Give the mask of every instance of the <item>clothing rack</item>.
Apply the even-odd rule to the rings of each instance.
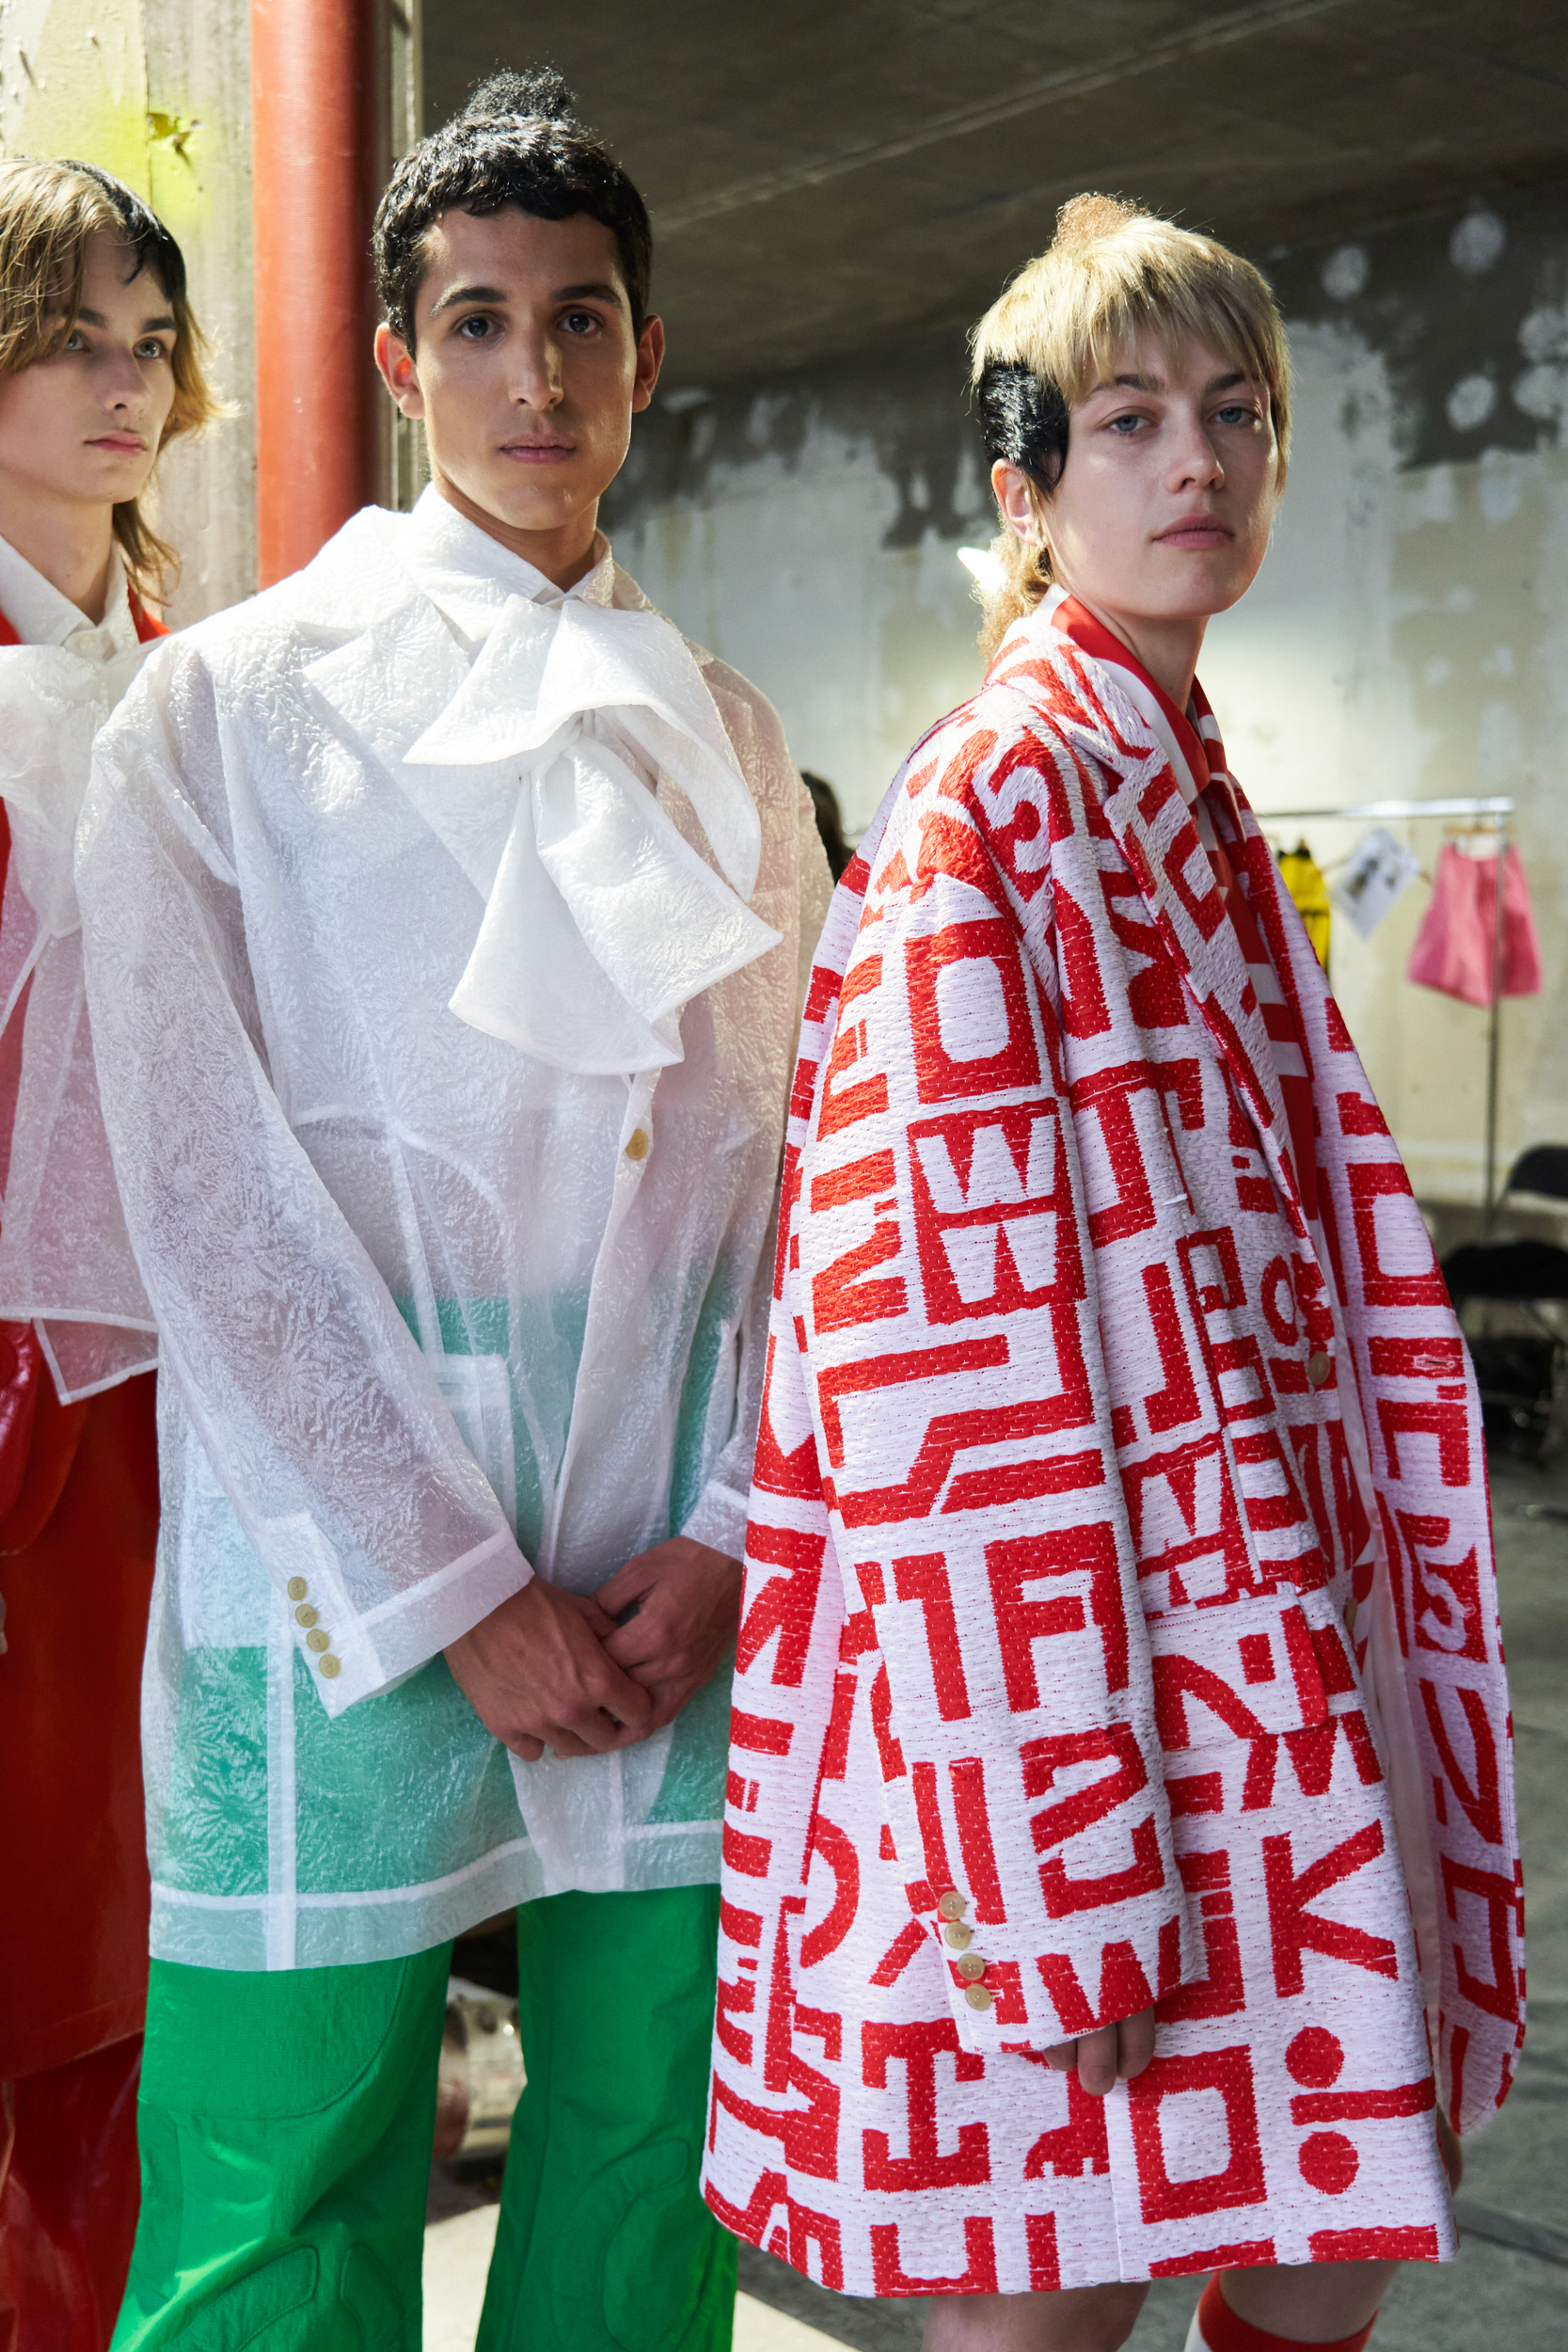
[[[1509,821],[1516,807],[1512,796],[1361,802],[1336,806],[1253,811],[1261,826],[1277,822],[1341,819],[1483,818],[1492,820],[1496,858],[1493,950],[1488,1025],[1484,1169],[1484,1230],[1489,1232],[1496,1211],[1497,1142],[1500,1061],[1500,1017],[1504,898],[1504,861]]]

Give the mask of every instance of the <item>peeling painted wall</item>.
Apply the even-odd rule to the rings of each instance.
[[[1238,774],[1259,811],[1374,798],[1511,793],[1542,944],[1545,993],[1503,1007],[1500,1145],[1503,1166],[1530,1140],[1568,1140],[1568,192],[1558,198],[1386,225],[1347,246],[1268,257],[1290,325],[1299,377],[1292,473],[1274,548],[1250,598],[1212,628],[1201,669]],[[749,673],[780,705],[798,759],[836,782],[852,829],[863,827],[914,737],[976,683],[975,612],[955,548],[991,535],[981,450],[963,405],[963,350],[944,342],[704,393],[684,392],[642,420],[608,516],[620,557],[688,631]],[[1486,1014],[1406,984],[1403,965],[1430,889],[1419,882],[1367,944],[1337,923],[1332,979],[1422,1196],[1459,1202],[1481,1196]],[[1307,828],[1322,861],[1342,858],[1362,828],[1339,823]],[[1402,829],[1430,875],[1444,835],[1437,821]]]

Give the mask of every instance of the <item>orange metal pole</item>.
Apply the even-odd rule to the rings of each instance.
[[[376,311],[368,245],[381,171],[379,15],[373,0],[250,0],[259,554],[260,585],[266,586],[306,564],[348,516],[379,494],[380,393],[371,352]]]

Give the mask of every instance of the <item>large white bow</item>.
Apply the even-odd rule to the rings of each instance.
[[[692,998],[779,944],[780,935],[749,908],[761,857],[761,819],[698,665],[675,628],[656,612],[614,610],[571,597],[556,607],[512,596],[454,697],[404,754],[404,786],[487,898],[480,931],[450,1009],[467,1023],[555,1066],[584,1073],[618,1073],[681,1061],[679,1010]],[[649,787],[648,777],[671,780],[688,798],[721,869],[717,873],[686,839]],[[520,786],[503,841],[492,821],[495,767],[520,760]],[[469,787],[491,806],[467,808],[463,770],[488,770]]]
[[[17,879],[44,930],[56,937],[70,937],[81,925],[73,880],[74,839],[90,771],[93,739],[151,649],[150,644],[138,644],[101,664],[59,644],[0,648],[0,796],[7,804]]]

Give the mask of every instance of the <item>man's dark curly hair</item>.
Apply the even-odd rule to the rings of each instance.
[[[459,115],[400,159],[377,210],[372,242],[379,298],[390,328],[412,352],[415,344],[414,308],[426,263],[425,234],[442,213],[457,209],[482,217],[510,205],[536,216],[558,221],[581,212],[610,229],[616,240],[635,334],[640,335],[648,311],[652,239],[647,210],[637,189],[600,139],[578,119],[573,94],[560,74],[547,69],[497,72],[476,87]]]

